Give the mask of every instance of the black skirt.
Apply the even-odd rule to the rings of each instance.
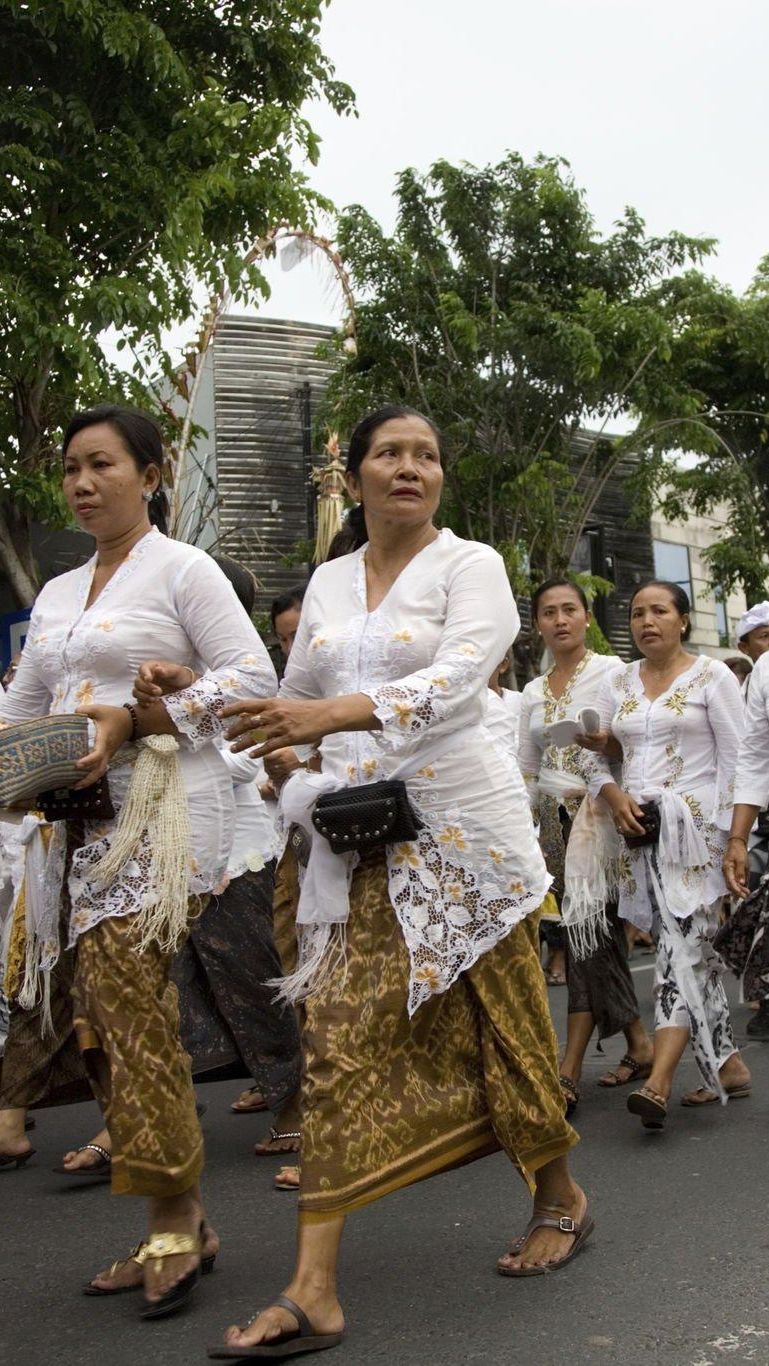
[[[283,974],[273,935],[273,909],[274,864],[270,864],[259,872],[247,872],[232,881],[221,895],[212,897],[174,963],[172,975],[179,990],[182,1040],[191,1057],[196,1082],[233,1077],[252,1077],[271,1109],[278,1110],[299,1088],[301,1069],[300,1043],[294,1010],[275,1001],[275,988],[266,984]]]

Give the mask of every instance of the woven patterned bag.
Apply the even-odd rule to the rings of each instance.
[[[0,807],[30,806],[42,791],[69,789],[84,777],[75,763],[89,752],[88,717],[72,714],[60,714],[9,725],[0,730]]]

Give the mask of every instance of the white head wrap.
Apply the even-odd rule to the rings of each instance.
[[[769,601],[766,600],[751,607],[740,619],[737,626],[736,635],[738,643],[745,638],[750,632],[756,628],[769,625]]]

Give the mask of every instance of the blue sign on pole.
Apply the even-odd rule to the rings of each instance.
[[[18,611],[0,615],[0,672],[4,673],[12,661],[21,651],[28,631],[31,609],[22,609]]]

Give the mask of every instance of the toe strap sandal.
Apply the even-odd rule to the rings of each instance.
[[[170,1232],[153,1234],[143,1249],[143,1265],[148,1261],[156,1262],[159,1273],[166,1257],[180,1255],[195,1255],[200,1258],[202,1246],[202,1228],[197,1235]],[[154,1319],[164,1317],[176,1312],[186,1303],[199,1281],[202,1268],[200,1262],[157,1301],[145,1300],[140,1316],[145,1319]]]
[[[564,1075],[559,1075],[559,1082],[566,1106],[566,1117],[569,1118],[573,1115],[577,1108],[579,1103],[581,1094],[578,1086],[572,1079]]]
[[[528,1277],[553,1273],[566,1265],[581,1251],[594,1229],[594,1222],[586,1211],[581,1221],[577,1222],[569,1216],[558,1216],[557,1210],[551,1214],[535,1210],[523,1234],[511,1245],[507,1256],[515,1257],[521,1253],[532,1232],[539,1228],[553,1228],[562,1233],[573,1235],[574,1240],[571,1247],[563,1257],[552,1263],[545,1265],[514,1268],[506,1266],[504,1257],[497,1263],[498,1274],[509,1277]]]
[[[107,1276],[113,1277],[134,1261],[139,1268],[144,1267],[148,1254],[148,1245],[146,1241],[142,1241],[134,1247],[126,1258],[117,1260],[110,1267]],[[140,1281],[134,1284],[109,1288],[100,1287],[89,1281],[82,1288],[85,1295],[96,1297],[101,1296],[108,1296],[134,1292],[140,1288]],[[200,1270],[202,1275],[210,1274],[214,1269],[216,1253],[202,1257]]]
[[[270,1127],[267,1139],[255,1145],[254,1151],[257,1156],[272,1156],[276,1153],[298,1151],[302,1136],[301,1131],[281,1132],[274,1127]],[[277,1149],[271,1149],[270,1145],[274,1142],[291,1141],[294,1146],[290,1148],[281,1150]]]
[[[630,1093],[627,1099],[627,1107],[629,1112],[640,1117],[644,1128],[658,1131],[663,1129],[667,1116],[667,1104],[666,1099],[645,1085],[638,1090]]]
[[[271,1306],[287,1309],[297,1321],[297,1330],[289,1330],[272,1340],[250,1347],[224,1345],[207,1348],[207,1356],[212,1359],[242,1360],[253,1359],[278,1359],[300,1354],[323,1350],[337,1346],[343,1339],[343,1332],[319,1334],[299,1305],[287,1296],[278,1295]],[[252,1319],[248,1326],[256,1320]]]
[[[77,1153],[91,1151],[97,1154],[98,1161],[86,1167],[74,1168],[69,1168],[61,1163],[52,1169],[57,1174],[62,1174],[71,1178],[77,1178],[84,1181],[107,1181],[111,1179],[111,1168],[112,1164],[111,1153],[99,1144],[93,1143],[88,1143],[76,1149]]]
[[[629,1084],[647,1078],[651,1073],[651,1063],[642,1063],[627,1052],[620,1061],[616,1070],[609,1071],[606,1075],[597,1081],[599,1086],[611,1089]],[[624,1069],[628,1072],[628,1076],[619,1076],[620,1069]]]

